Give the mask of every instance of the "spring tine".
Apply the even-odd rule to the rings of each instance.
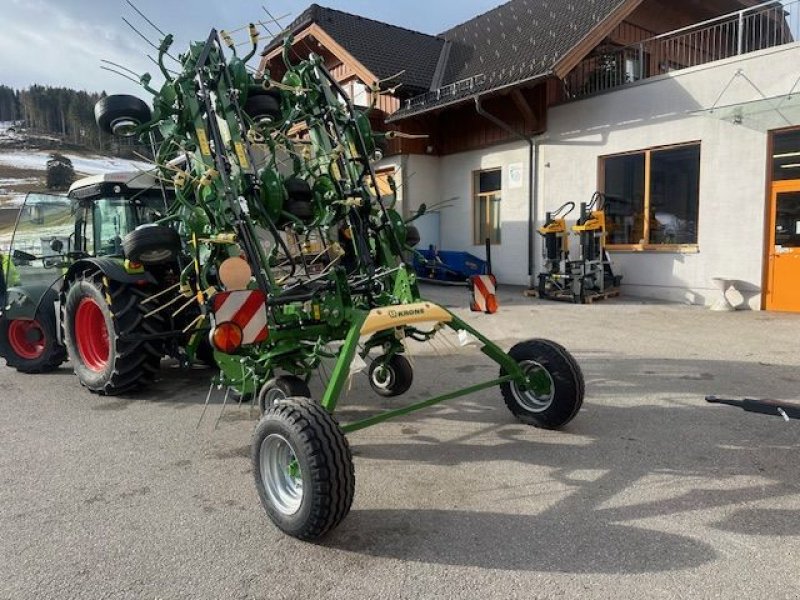
[[[225,410],[230,393],[231,388],[227,386],[221,410],[215,423],[214,428],[216,430],[223,415]]]
[[[125,0],[131,7],[135,11],[149,24],[163,37],[166,37],[166,34],[147,17],[139,8],[135,6],[131,0]]]
[[[208,393],[206,397],[203,410],[196,426],[198,430],[202,422],[206,413],[210,400],[211,396],[213,392],[214,385],[213,378],[209,388]]]

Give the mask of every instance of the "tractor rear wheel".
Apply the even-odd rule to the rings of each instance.
[[[304,540],[316,540],[338,525],[350,511],[355,489],[355,477],[351,453],[345,436],[335,419],[320,405],[307,398],[289,398],[278,403],[267,410],[254,433],[251,452],[256,488],[261,502],[272,522],[286,534]]]
[[[42,373],[56,370],[66,359],[67,355],[65,347],[58,343],[56,332],[56,320],[52,305],[44,302],[33,319],[9,319],[5,317],[0,317],[0,357],[4,358],[8,366],[24,373]]]
[[[136,287],[108,281],[98,273],[73,282],[66,295],[64,306],[64,320],[65,342],[76,373],[81,383],[91,391],[103,395],[116,395],[125,393],[152,383],[158,370],[162,353],[160,345],[155,342],[138,339],[143,335],[159,333],[158,323],[152,318],[147,318],[146,314],[150,307],[142,302],[146,297],[146,292]]]
[[[520,366],[528,378],[529,384],[525,389],[514,381],[501,384],[501,391],[507,407],[521,422],[547,429],[555,429],[564,426],[576,416],[582,405],[585,387],[583,375],[577,361],[560,345],[549,340],[536,339],[518,343],[508,353]],[[500,377],[508,375],[501,367]]]

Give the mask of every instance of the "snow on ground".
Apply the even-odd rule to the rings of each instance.
[[[0,194],[2,194],[4,189],[10,186],[30,185],[35,184],[41,180],[37,177],[19,178],[4,178],[0,177]]]
[[[67,153],[63,154],[70,159],[76,172],[85,175],[93,175],[119,171],[127,171],[148,170],[153,167],[149,163],[118,158],[93,155],[86,156]],[[47,151],[36,150],[24,151],[19,150],[10,152],[0,152],[0,165],[26,169],[45,171],[47,161],[51,153]]]

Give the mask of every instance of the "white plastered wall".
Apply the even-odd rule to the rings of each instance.
[[[698,235],[699,253],[612,253],[616,270],[624,276],[623,289],[626,294],[697,304],[712,304],[719,295],[712,283],[714,276],[735,279],[744,293],[739,299],[744,307],[760,309],[764,259],[764,242],[768,149],[768,136],[758,117],[745,116],[739,125],[710,116],[691,116],[690,112],[721,106],[787,94],[800,74],[800,45],[794,44],[676,72],[596,97],[551,108],[548,119],[548,132],[540,144],[541,207],[539,218],[567,201],[587,202],[598,185],[598,158],[605,155],[696,141],[701,141],[701,160]]]

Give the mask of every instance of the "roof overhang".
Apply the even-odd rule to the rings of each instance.
[[[645,0],[626,0],[601,21],[579,42],[573,48],[557,61],[553,67],[554,74],[560,79],[564,78],[598,45],[627,17]]]
[[[307,44],[312,39],[317,41],[339,60],[348,66],[361,81],[369,85],[380,79],[368,69],[350,53],[330,36],[318,23],[311,23],[300,30],[293,36],[293,46],[300,44]],[[283,52],[283,43],[263,54],[260,68],[263,71],[268,63],[275,59],[280,58]]]

